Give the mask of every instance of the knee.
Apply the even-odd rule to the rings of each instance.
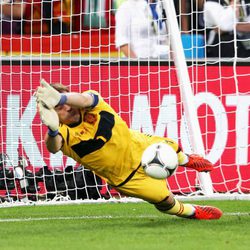
[[[154,205],[156,208],[157,209],[162,212],[165,212],[169,210],[175,206],[175,200],[172,194],[168,196],[167,196],[164,200],[158,203],[154,204]]]

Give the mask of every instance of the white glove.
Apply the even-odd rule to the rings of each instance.
[[[53,131],[57,131],[59,127],[59,119],[58,115],[54,109],[49,109],[44,106],[42,102],[38,102],[37,104],[38,110],[39,111],[42,122],[47,126]]]
[[[38,87],[36,92],[35,95],[37,99],[37,102],[42,102],[49,109],[53,108],[57,105],[58,105],[61,99],[62,95],[56,90],[52,87],[51,87],[49,83],[48,83],[43,79],[42,78],[40,82],[43,86]]]

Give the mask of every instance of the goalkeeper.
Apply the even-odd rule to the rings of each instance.
[[[124,120],[114,111],[110,105],[106,103],[98,93],[90,90],[82,93],[77,93],[69,92],[68,88],[61,84],[48,84],[43,78],[35,94],[39,113],[44,124],[48,126],[48,131],[45,136],[45,141],[47,148],[51,153],[55,153],[61,150],[65,156],[66,155],[93,171],[119,192],[127,196],[140,198],[152,204],[160,211],[164,213],[186,218],[201,219],[219,219],[223,213],[217,208],[209,206],[201,206],[182,203],[176,199],[167,187],[166,181],[152,178],[146,175],[140,164],[142,153],[150,144],[158,142],[164,142],[170,145],[176,152],[178,157],[179,165],[185,167],[194,169],[200,172],[212,171],[213,167],[209,161],[195,154],[189,156],[183,153],[177,143],[171,139],[162,137],[146,135],[140,132],[129,129]]]

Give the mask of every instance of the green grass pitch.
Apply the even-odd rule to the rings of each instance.
[[[0,249],[3,250],[13,249],[34,250],[44,249],[48,250],[65,249],[108,250],[159,250],[163,249],[172,250],[177,250],[182,249],[189,250],[238,250],[250,249],[250,201],[194,201],[195,204],[204,204],[217,206],[223,210],[224,214],[220,220],[208,221],[201,221],[178,218],[174,216],[166,215],[159,212],[151,205],[147,203],[112,203],[69,205],[43,206],[35,206],[4,208],[0,208]]]

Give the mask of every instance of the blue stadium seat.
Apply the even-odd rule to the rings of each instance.
[[[187,59],[192,58],[204,58],[205,54],[204,40],[204,36],[202,35],[196,35],[182,34],[181,37],[184,50],[185,56]]]

